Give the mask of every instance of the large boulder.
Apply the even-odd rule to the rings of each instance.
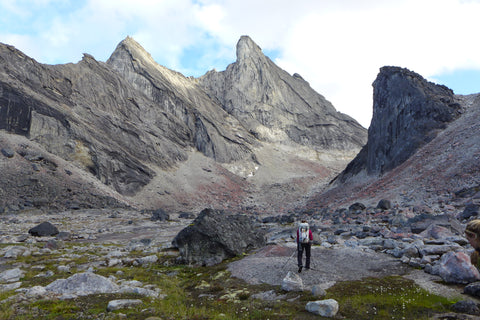
[[[107,293],[115,293],[120,289],[117,285],[105,277],[88,272],[75,274],[66,279],[58,279],[46,286],[45,289],[49,292],[62,295],[70,295],[83,296],[92,294]]]
[[[59,233],[58,229],[54,225],[49,222],[44,222],[40,224],[30,229],[30,230],[27,232],[33,236],[43,237],[44,236],[54,236],[58,234]]]
[[[440,264],[439,274],[446,283],[466,284],[480,280],[480,274],[476,267],[470,263],[470,259],[465,253],[461,252],[448,252],[441,257]]]
[[[325,299],[327,300],[312,301],[307,303],[306,308],[307,311],[323,317],[334,317],[337,313],[339,309],[339,305],[337,301],[333,299]]]
[[[266,242],[265,237],[265,232],[254,225],[249,217],[242,215],[231,215],[220,210],[208,209],[204,209],[194,221],[191,225],[185,228],[176,236],[172,242],[173,246],[179,249],[180,253],[181,262],[190,264],[209,265],[214,265],[219,263],[225,259],[234,257],[252,249],[264,246]]]

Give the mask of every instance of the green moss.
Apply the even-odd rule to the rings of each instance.
[[[348,318],[355,317],[355,319],[425,319],[430,318],[433,314],[443,312],[450,312],[449,307],[458,300],[450,300],[446,298],[432,294],[416,285],[413,281],[397,276],[381,278],[369,278],[359,281],[351,281],[338,283],[327,291],[327,298],[333,298],[339,302],[339,313]]]

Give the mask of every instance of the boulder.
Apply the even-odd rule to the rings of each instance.
[[[480,210],[480,206],[476,204],[470,204],[466,206],[464,210],[458,217],[459,220],[466,220],[474,216],[477,217],[478,217]]]
[[[390,200],[383,199],[379,201],[376,208],[379,209],[384,210],[388,210],[392,208],[392,205]]]
[[[290,271],[289,271],[286,276],[282,281],[281,288],[285,291],[303,291],[303,282],[300,276]]]
[[[14,151],[12,149],[8,148],[3,148],[2,147],[1,152],[4,156],[8,158],[12,158],[14,155]]]
[[[0,273],[0,283],[3,282],[9,283],[10,282],[16,282],[20,280],[24,275],[24,273],[21,269],[17,268],[12,269],[6,270]]]
[[[312,301],[307,303],[306,308],[307,311],[323,317],[334,317],[337,313],[339,309],[339,306],[337,301],[333,299],[325,299],[327,300]]]
[[[225,259],[234,257],[252,249],[263,247],[266,243],[264,231],[253,224],[250,218],[244,215],[231,215],[220,210],[208,209],[204,209],[193,222],[193,223],[179,232],[172,242],[173,246],[179,249],[181,262],[190,264],[209,265],[214,265],[219,263]]]
[[[363,204],[358,202],[353,204],[349,207],[349,211],[352,212],[361,211],[366,209],[366,206]]]
[[[421,236],[425,238],[440,239],[445,239],[449,238],[454,237],[454,235],[450,230],[445,227],[437,225],[432,224],[425,230],[420,233],[420,237]]]
[[[151,221],[168,221],[170,218],[169,214],[164,211],[165,210],[161,209],[162,208],[158,209],[153,212],[151,217]]]
[[[464,293],[475,297],[480,297],[480,282],[477,281],[469,284],[465,286],[464,291]]]
[[[46,236],[54,236],[58,234],[59,233],[58,229],[54,225],[49,222],[44,222],[40,224],[30,229],[30,230],[27,232],[33,236],[41,237]]]
[[[452,305],[452,308],[455,312],[460,313],[464,313],[474,315],[480,315],[480,310],[478,306],[474,301],[468,300],[462,300]]]
[[[461,252],[449,252],[444,254],[440,260],[439,269],[439,274],[444,281],[448,283],[464,284],[474,282],[480,280],[480,274],[476,267],[470,263],[470,259],[465,253]]]
[[[66,279],[59,279],[44,287],[47,291],[62,295],[71,295],[82,296],[101,293],[114,293],[118,291],[120,287],[105,277],[89,272],[75,274]]]
[[[115,300],[109,301],[108,305],[107,306],[107,311],[109,311],[109,312],[121,309],[133,307],[139,305],[143,303],[142,300],[138,299],[118,299],[120,300]]]

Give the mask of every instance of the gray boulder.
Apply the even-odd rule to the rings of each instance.
[[[142,300],[138,299],[118,299],[120,300],[115,300],[109,301],[108,305],[107,306],[107,311],[111,312],[112,311],[128,308],[133,307],[139,305],[143,303]]]
[[[20,280],[24,275],[24,273],[21,269],[17,268],[12,269],[6,270],[0,273],[0,283],[4,282],[16,282]]]
[[[15,154],[13,150],[9,148],[3,148],[2,147],[1,152],[4,156],[8,158],[12,158],[14,155]]]
[[[153,212],[151,217],[151,221],[168,221],[170,218],[169,214],[164,211],[164,210],[160,208],[154,211]]]
[[[474,282],[480,280],[480,274],[476,267],[470,263],[470,259],[465,253],[461,252],[448,252],[441,257],[439,268],[439,274],[445,282],[449,283],[464,284]]]
[[[465,207],[464,211],[460,214],[458,218],[461,220],[465,220],[470,218],[474,216],[477,217],[478,217],[480,210],[480,206],[476,204],[470,204]]]
[[[173,246],[179,249],[181,262],[190,264],[209,265],[214,265],[219,263],[225,259],[234,257],[254,248],[259,248],[264,246],[266,242],[265,237],[265,233],[262,229],[255,227],[250,218],[244,215],[230,215],[220,210],[208,209],[204,209],[194,221],[191,225],[179,232],[172,242]]]
[[[30,229],[30,230],[27,232],[33,236],[41,237],[46,236],[54,236],[58,234],[59,233],[58,229],[54,225],[49,222],[44,222],[40,224]]]
[[[379,201],[376,208],[379,209],[384,210],[388,210],[392,208],[391,200],[383,199]]]
[[[118,291],[120,287],[105,277],[88,272],[85,273],[76,274],[66,279],[59,279],[46,286],[45,289],[50,292],[62,295],[71,295],[82,296],[101,293],[114,293]]]
[[[480,315],[480,310],[476,302],[469,300],[462,300],[452,305],[452,309],[456,312],[460,313],[464,313],[474,315]]]
[[[319,315],[323,317],[334,317],[337,313],[339,309],[339,306],[337,301],[333,299],[328,299],[324,300],[307,302],[306,309],[309,312]]]
[[[478,281],[469,284],[465,286],[464,291],[464,293],[475,297],[480,297],[480,282]]]

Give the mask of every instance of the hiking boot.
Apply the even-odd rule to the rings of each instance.
[[[303,267],[301,266],[299,266],[298,273],[301,273]]]
[[[305,270],[310,270],[310,267],[306,267]]]

